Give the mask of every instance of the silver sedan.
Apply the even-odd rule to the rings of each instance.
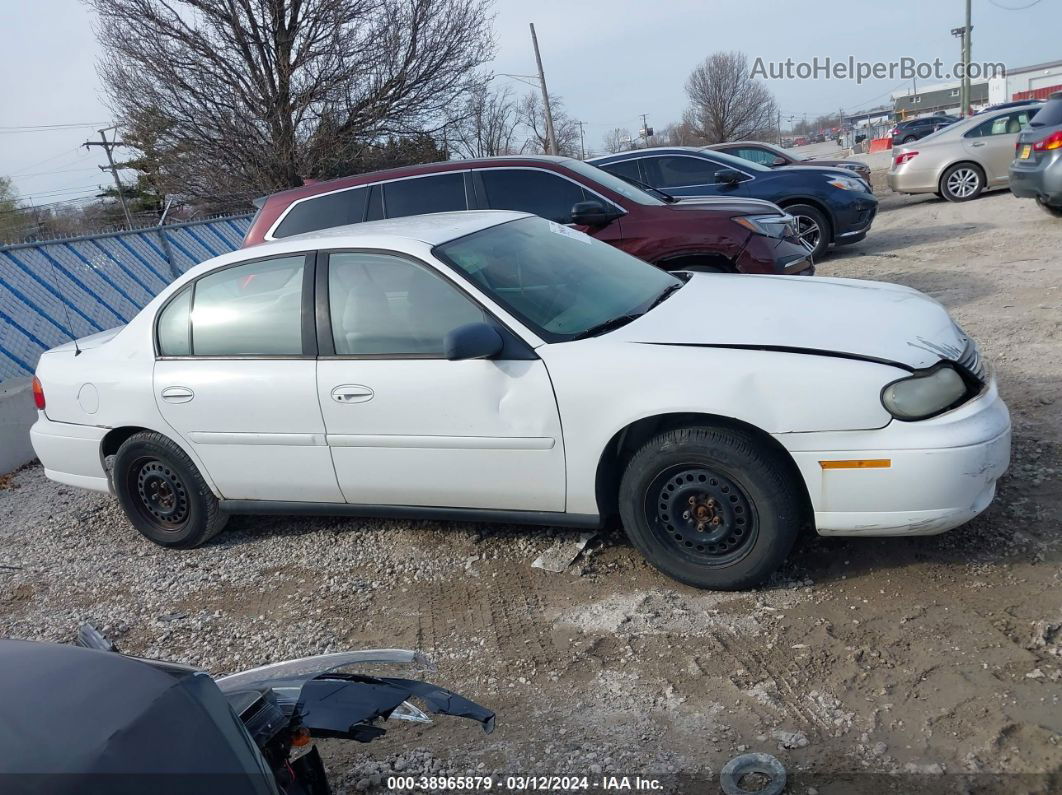
[[[1008,168],[1013,157],[1018,136],[1042,105],[1033,105],[980,114],[958,121],[920,140],[892,149],[893,163],[887,177],[889,188],[901,193],[934,193],[953,202],[969,201],[989,189],[1008,187]]]

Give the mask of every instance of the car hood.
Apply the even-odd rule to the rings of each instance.
[[[817,159],[813,161],[805,161],[801,163],[791,164],[784,168],[804,168],[811,166],[818,168],[837,168],[843,171],[851,171],[847,166],[863,168],[867,168],[867,164],[856,160],[844,160],[825,159],[819,160]]]
[[[731,274],[694,274],[687,284],[653,310],[606,336],[610,339],[635,343],[745,348],[768,348],[881,361],[915,369],[931,366],[943,358],[958,360],[968,341],[940,303],[915,289],[865,280]]]
[[[698,196],[700,197],[676,197],[678,201],[666,206],[673,209],[682,211],[697,210],[707,210],[734,215],[748,215],[783,212],[776,204],[762,199],[729,197]]]
[[[851,178],[853,173],[850,170],[838,167],[834,167],[823,165],[789,165],[781,169],[777,169],[772,173],[790,173],[795,172],[816,173],[821,174],[827,177],[834,177],[841,176]]]

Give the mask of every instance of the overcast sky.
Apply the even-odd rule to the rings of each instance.
[[[958,58],[959,44],[949,31],[963,23],[963,0],[599,0],[496,0],[497,72],[529,76],[535,69],[527,23],[535,22],[550,91],[563,97],[568,113],[585,122],[587,147],[598,148],[605,133],[616,126],[638,130],[643,112],[656,128],[679,119],[686,104],[683,85],[689,72],[713,50],[742,50],[750,59],[810,61],[814,57],[889,62],[905,56],[928,61],[940,56],[949,65]],[[0,61],[0,175],[11,175],[20,194],[38,205],[83,196],[110,178],[95,167],[104,160],[98,147],[90,152],[79,145],[110,118],[94,68],[98,52],[89,14],[78,0],[0,0],[0,29],[5,32]],[[1001,8],[1027,6],[1034,0],[974,0],[973,56],[975,61],[1001,61],[1011,68],[1062,59],[1062,0],[1042,0],[1022,11]],[[813,117],[830,111],[869,107],[885,101],[901,81],[776,80],[768,83],[785,115]],[[13,132],[12,127],[73,124],[83,127]],[[500,78],[521,92],[528,88],[512,78]]]

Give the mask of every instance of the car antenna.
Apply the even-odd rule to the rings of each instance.
[[[77,337],[74,335],[67,302],[61,297],[61,290],[54,262],[50,256],[45,255],[45,258],[49,263],[58,298],[63,306],[66,323],[66,330],[74,345],[75,351],[75,358],[82,353],[78,343]]]

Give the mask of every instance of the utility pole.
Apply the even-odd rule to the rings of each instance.
[[[114,161],[112,153],[113,149],[118,146],[124,146],[124,144],[116,140],[108,141],[106,135],[106,130],[115,130],[116,126],[99,130],[101,141],[87,141],[82,145],[86,148],[97,146],[103,147],[109,164],[108,166],[99,166],[100,170],[105,171],[109,170],[112,174],[121,204],[126,222],[127,228],[131,230],[133,225],[118,172],[118,167]]]
[[[581,159],[584,160],[586,159],[586,154],[584,134],[584,122],[580,121],[575,122],[578,124],[580,132],[580,145]]]
[[[548,92],[534,24],[530,22],[530,29],[542,93],[546,128],[548,154],[559,155]]]
[[[649,147],[649,139],[653,136],[655,130],[647,125],[647,114],[642,114],[640,114],[643,121],[643,126],[640,132],[644,140],[646,149]]]
[[[778,145],[781,146],[783,141],[782,134],[782,119],[780,109],[777,112],[777,123]]]
[[[968,115],[970,105],[972,101],[969,73],[970,69],[972,48],[971,37],[972,28],[971,19],[972,15],[971,0],[965,0],[965,26],[950,30],[953,36],[960,38],[961,42],[961,53],[963,72],[960,82],[960,115],[964,117]]]

